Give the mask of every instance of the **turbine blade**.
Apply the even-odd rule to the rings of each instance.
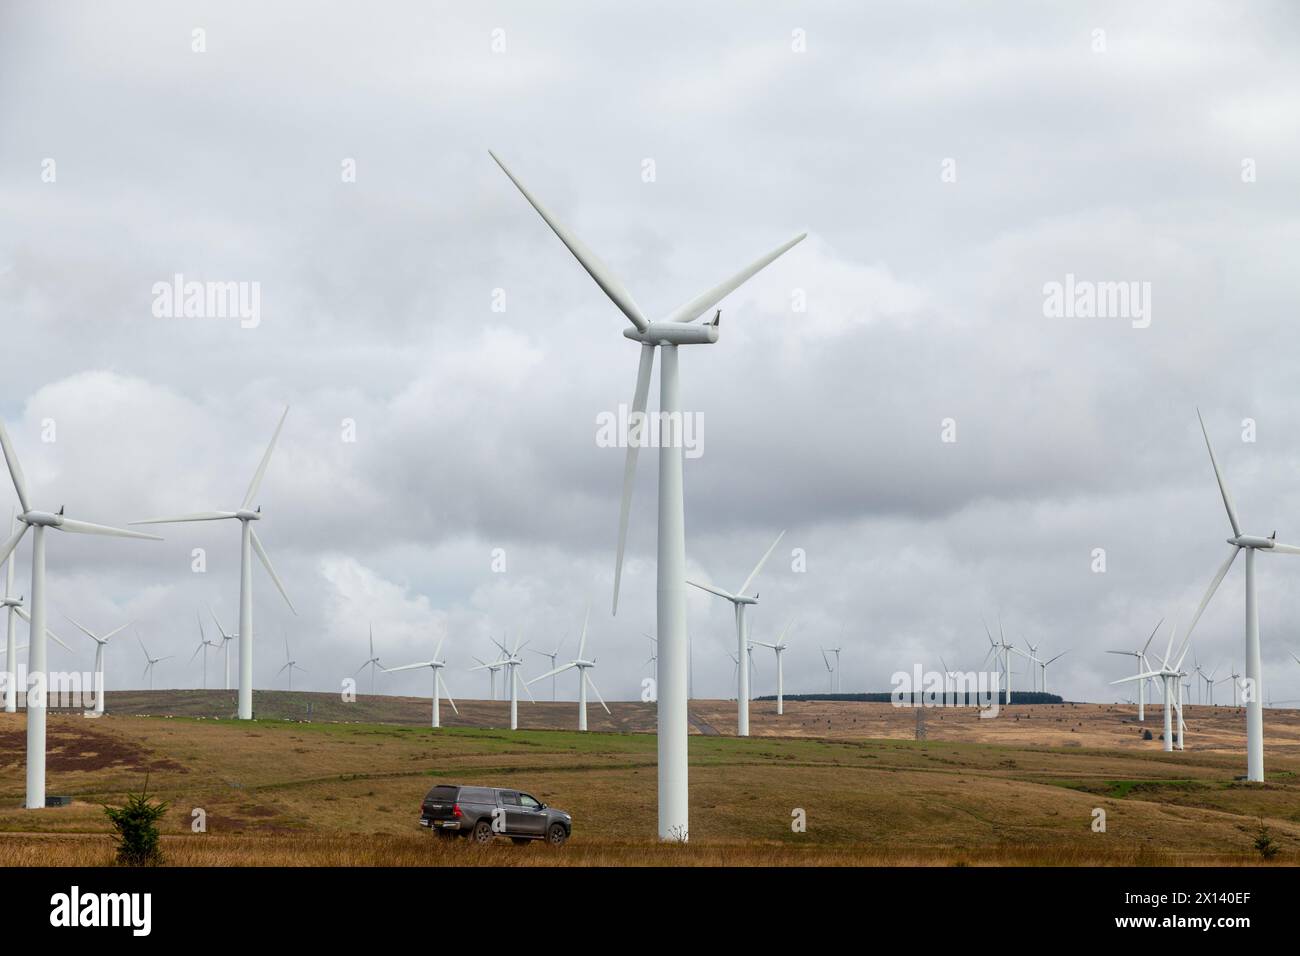
[[[1281,543],[1275,543],[1273,547],[1266,550],[1273,552],[1287,554],[1300,554],[1300,547],[1293,545]]]
[[[25,523],[20,523],[18,530],[13,533],[0,547],[0,564],[7,560],[16,548],[27,531],[30,526]]]
[[[1232,564],[1241,548],[1234,545],[1231,553],[1228,558],[1219,569],[1201,601],[1186,632],[1189,638],[1204,611]]]
[[[437,661],[440,656],[441,649],[445,640],[446,635],[444,634],[439,640],[435,648],[435,653],[433,656],[433,661]]]
[[[630,417],[620,509],[612,609],[612,613],[616,616],[632,494],[640,445],[647,437],[646,430],[648,426],[644,416],[656,348],[652,345],[643,343],[640,353],[637,377],[634,391],[632,412],[640,426],[633,442],[632,421]]]
[[[1140,655],[1145,656],[1146,652],[1159,629],[1163,623],[1163,618],[1161,618],[1153,630],[1142,650]]]
[[[761,570],[772,553],[783,537],[786,531],[782,530],[748,576],[736,594],[742,595],[746,594],[750,585]]]
[[[2,421],[0,421],[0,443],[16,493],[23,512],[25,513],[31,510],[26,485],[25,478],[15,451]]]
[[[458,716],[458,709],[448,690],[440,672],[435,671],[435,693],[440,685],[444,695],[447,699],[448,703],[452,706],[454,713]]]
[[[1241,532],[1239,522],[1228,490],[1224,481],[1201,414],[1197,408],[1198,420],[1201,426],[1215,475],[1234,535],[1240,536]]]
[[[281,581],[277,575],[261,542],[255,530],[250,528],[251,543],[255,552],[292,612],[296,615],[296,611]]]
[[[538,676],[527,682],[531,684],[558,674],[577,666],[572,662],[556,668],[543,674]],[[471,668],[474,669],[481,669],[479,668]]]
[[[62,518],[59,524],[52,526],[58,530],[66,532],[110,536],[159,541],[164,540],[159,536],[141,532],[137,532],[66,518]]]
[[[287,405],[278,423],[265,453],[260,462],[241,505],[241,508],[249,508],[256,495],[264,476],[289,409]]]
[[[686,583],[734,602],[736,598],[736,595],[716,587],[689,580]]]
[[[130,526],[149,524],[194,522],[226,519],[235,517],[235,512],[219,511],[208,511],[176,516],[159,517],[128,522]]]
[[[47,626],[45,630],[46,635],[61,647],[71,652],[71,648],[61,639]],[[19,617],[29,624],[31,623],[31,618],[29,613],[24,607],[15,607],[15,610]]]
[[[515,672],[515,680],[522,685],[529,697],[530,701],[536,704],[536,700],[529,687],[527,681],[522,681],[517,672],[517,666],[511,669]]]
[[[97,642],[100,642],[100,638],[77,621],[66,614],[63,614],[65,618],[84,634]],[[120,626],[118,630],[122,629]],[[122,625],[124,628],[126,625]]]
[[[589,619],[590,609],[589,604],[584,615],[584,620],[577,657],[580,661],[584,659],[585,649],[585,644]]]
[[[645,331],[649,324],[629,292],[609,268],[571,232],[553,216],[510,170],[494,152],[488,151],[493,159],[602,290],[639,331]]]
[[[396,667],[388,668],[381,667],[380,669],[388,673],[400,672],[419,668],[430,667],[433,662],[420,662]]]
[[[801,233],[755,261],[719,284],[677,308],[664,320],[672,322],[689,322],[698,317],[791,248],[806,238],[806,233]]]
[[[608,715],[612,715],[607,705],[604,701],[595,685],[593,680],[588,676],[586,668],[582,668],[582,676],[586,681],[588,686],[595,695]]]

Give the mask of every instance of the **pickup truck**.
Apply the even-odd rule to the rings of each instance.
[[[572,832],[572,819],[569,813],[548,806],[529,794],[512,789],[441,784],[433,787],[422,800],[420,824],[441,836],[463,835],[480,844],[490,844],[498,836],[509,837],[516,845],[538,840],[544,840],[554,846],[564,845]]]

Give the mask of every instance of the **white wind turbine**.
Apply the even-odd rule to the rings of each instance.
[[[683,486],[683,458],[678,353],[679,346],[714,344],[719,338],[720,309],[706,324],[693,323],[738,287],[805,237],[802,233],[654,323],[647,320],[629,292],[607,266],[547,210],[493,152],[491,156],[632,326],[622,334],[641,346],[625,462],[613,594],[612,613],[616,614],[634,474],[639,448],[645,442],[645,409],[656,349],[663,349],[660,386],[657,577],[657,626],[661,674],[657,689],[658,735],[658,832],[660,839],[686,841],[689,835],[688,720],[689,671],[684,583],[686,574]]]
[[[1124,656],[1131,656],[1135,658],[1138,671],[1142,672],[1150,669],[1149,662],[1146,657],[1146,653],[1151,643],[1163,622],[1163,617],[1157,624],[1141,649],[1135,651],[1109,650],[1106,653]],[[1137,701],[1139,722],[1144,722],[1145,694],[1147,682],[1143,681],[1138,684],[1138,697]]]
[[[1214,706],[1214,687],[1216,683],[1215,676],[1219,670],[1223,665],[1221,663],[1208,673],[1199,672],[1199,677],[1204,683],[1204,694],[1205,700],[1210,706]],[[1198,688],[1198,695],[1200,692],[1200,688]]]
[[[210,613],[220,635],[223,654],[224,682],[224,689],[230,690],[229,669],[229,651],[230,643],[238,636],[225,631],[215,612],[209,603]]]
[[[504,644],[494,641],[503,654],[497,661],[482,664],[471,670],[484,669],[505,668],[510,695],[510,730],[518,730],[518,688],[520,684],[518,669],[524,663],[518,653],[531,642],[521,642],[522,635],[516,639],[514,649],[508,649]],[[530,698],[535,703],[532,693],[525,682],[524,687]]]
[[[829,649],[825,648],[820,648],[824,663],[828,672],[829,678],[829,692],[833,695],[836,691],[836,677],[838,669],[839,655],[842,648],[837,647]],[[835,656],[835,665],[831,664],[830,660],[827,656],[828,652],[833,652]]]
[[[385,668],[386,672],[391,673],[427,667],[431,669],[433,682],[432,693],[432,728],[440,728],[440,690],[445,695],[454,712],[458,715],[458,709],[447,688],[441,672],[446,666],[445,660],[440,659],[441,649],[446,635],[438,640],[433,657],[430,660],[392,668]]]
[[[534,648],[532,652],[549,659],[552,670],[557,666],[558,657],[563,644],[563,639],[555,645],[554,650],[548,651],[542,651]],[[553,676],[552,683],[552,700],[556,701],[556,680]]]
[[[137,639],[146,658],[147,664],[142,676],[147,676],[149,679],[149,689],[151,692],[154,688],[154,669],[157,664],[161,662],[172,658],[175,655],[167,655],[155,658],[150,653],[140,637],[137,630]]]
[[[239,520],[241,528],[239,651],[238,719],[251,720],[253,716],[252,702],[253,682],[252,565],[251,555],[255,553],[292,612],[296,615],[296,611],[272,565],[252,523],[262,518],[261,507],[252,508],[289,409],[286,407],[242,501],[238,509],[233,511],[210,511],[177,516],[148,519],[131,524],[175,523],[233,519]]]
[[[292,692],[292,674],[296,670],[306,674],[306,670],[298,665],[295,659],[291,657],[287,635],[284,635],[286,662],[277,672],[277,678],[280,673],[288,672],[288,690]]]
[[[95,694],[94,714],[103,715],[105,702],[104,661],[105,649],[110,639],[130,625],[133,622],[128,622],[101,636],[96,634],[75,620],[65,614],[68,620],[79,630],[96,643],[94,666]]]
[[[1139,686],[1148,679],[1156,678],[1161,681],[1163,700],[1163,716],[1164,724],[1163,749],[1167,752],[1172,751],[1174,745],[1172,717],[1176,713],[1178,720],[1178,749],[1183,750],[1183,732],[1185,728],[1182,709],[1182,677],[1186,675],[1182,668],[1190,636],[1190,631],[1186,634],[1174,664],[1170,664],[1173,644],[1176,634],[1176,624],[1171,631],[1166,651],[1159,667],[1144,670],[1133,676],[1110,682],[1114,685],[1138,681]]]
[[[1037,657],[1038,646],[1032,644],[1025,640],[1026,646],[1029,652],[1027,656],[1030,666],[1032,684],[1031,689],[1037,692],[1038,688],[1038,675],[1036,670],[1043,662]]]
[[[1277,542],[1275,532],[1267,538],[1242,533],[1236,512],[1220,470],[1202,418],[1198,409],[1198,416],[1213,468],[1233,533],[1227,541],[1232,547],[1231,553],[1219,569],[1200,603],[1188,629],[1188,637],[1240,551],[1246,550],[1246,617],[1245,630],[1246,656],[1246,678],[1253,690],[1247,703],[1247,781],[1262,782],[1264,778],[1263,724],[1262,708],[1263,688],[1254,560],[1256,553],[1300,554],[1300,547]]]
[[[578,731],[587,732],[587,690],[589,686],[608,715],[611,713],[588,673],[595,665],[595,658],[588,660],[585,656],[589,612],[588,608],[581,633],[577,656],[568,663],[538,677],[528,683],[538,681],[576,667],[579,672],[579,692]]]
[[[490,700],[496,701],[496,676],[502,665],[495,662],[486,662],[474,655],[473,659],[480,665],[469,670],[478,670],[485,669],[488,671],[490,680]]]
[[[32,510],[24,475],[4,425],[0,421],[0,443],[22,511],[17,517],[21,525],[0,548],[0,561],[7,561],[27,531],[32,529],[31,618],[28,682],[36,684],[36,693],[27,694],[27,729],[26,808],[45,808],[45,762],[47,689],[46,654],[47,619],[45,569],[45,534],[47,529],[76,533],[159,540],[156,536],[81,521],[66,517],[62,507],[55,513]]]
[[[353,676],[359,676],[367,667],[371,667],[371,696],[374,696],[375,674],[377,669],[383,669],[378,657],[375,653],[373,639],[373,623],[369,628],[369,656],[365,662],[357,669]]]
[[[201,614],[196,611],[196,618],[200,632],[200,641],[190,659],[190,664],[201,652],[203,656],[202,666],[203,670],[203,680],[202,687],[206,690],[206,657],[207,651],[210,647],[215,650],[220,648],[218,642],[207,640],[201,620]]]
[[[753,641],[756,645],[770,648],[774,650],[776,658],[777,686],[777,716],[783,715],[783,678],[782,655],[789,645],[784,640],[794,623],[793,618],[782,631],[774,643],[770,643],[759,641]]]
[[[786,532],[782,530],[737,591],[735,593],[687,579],[687,583],[721,597],[732,603],[735,616],[738,654],[748,653],[748,626],[746,616],[746,606],[758,604],[758,594],[748,595],[747,590],[762,568]],[[738,736],[749,736],[749,669],[737,667]]]
[[[1233,708],[1239,707],[1238,698],[1238,692],[1242,675],[1234,670],[1231,674],[1220,680],[1216,683],[1231,682],[1233,694]]]
[[[1041,671],[1042,690],[1043,694],[1047,692],[1047,670],[1048,666],[1069,652],[1070,648],[1045,661],[1036,661]]]
[[[657,653],[657,639],[648,633],[644,635],[650,643],[650,657],[644,662],[642,666],[653,666],[653,677],[657,685],[658,676]]]
[[[999,639],[994,641],[986,623],[985,627],[991,646],[985,658],[985,666],[990,658],[996,659],[1005,680],[1005,704],[1011,704],[1012,686],[1011,654],[1015,653],[1025,657],[1024,652],[1007,642],[999,620]]]

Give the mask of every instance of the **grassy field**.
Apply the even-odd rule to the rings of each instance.
[[[1300,714],[1268,712],[1268,783],[1242,784],[1242,712],[1229,708],[1189,708],[1189,750],[1164,755],[1157,740],[1145,741],[1129,707],[1040,705],[1012,708],[992,722],[954,711],[926,714],[925,740],[915,740],[915,715],[880,703],[791,703],[779,719],[769,702],[754,705],[755,738],[734,739],[734,701],[693,701],[695,723],[708,729],[691,737],[692,840],[689,846],[659,846],[655,834],[655,737],[650,706],[618,704],[605,724],[626,732],[418,726],[427,718],[427,700],[371,697],[349,715],[383,720],[328,721],[313,702],[313,722],[265,719],[249,724],[201,715],[221,711],[224,692],[159,692],[152,701],[124,696],[99,721],[53,712],[49,720],[48,791],[74,797],[70,808],[22,811],[25,716],[0,714],[0,864],[108,864],[113,855],[101,806],[143,786],[172,805],[163,822],[167,859],[178,865],[695,864],[849,865],[1126,864],[1257,864],[1252,844],[1262,824],[1282,848],[1276,863],[1295,863],[1300,852]],[[518,787],[575,814],[575,836],[565,848],[442,844],[416,826],[422,794],[440,781]],[[574,704],[524,704],[524,725],[570,725]],[[302,710],[311,695],[258,695],[258,714]],[[466,720],[494,721],[505,704],[469,701],[461,708]],[[1092,832],[1093,809],[1106,811],[1106,833]],[[794,810],[806,813],[807,832],[791,831]],[[190,831],[196,808],[205,815],[207,833]],[[1159,735],[1158,708],[1144,725]]]

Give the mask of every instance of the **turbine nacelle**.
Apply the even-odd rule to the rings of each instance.
[[[1275,537],[1263,537],[1251,535],[1239,535],[1233,538],[1226,539],[1228,543],[1240,548],[1269,549],[1273,549],[1277,543]]]
[[[244,508],[234,512],[234,517],[242,521],[247,521],[260,520],[261,516],[260,508],[253,510]]]
[[[60,508],[60,513],[52,513],[33,510],[28,511],[18,516],[21,521],[30,526],[36,526],[57,527],[63,524],[64,519]]]
[[[632,340],[653,346],[666,345],[711,344],[718,342],[719,332],[717,324],[689,324],[677,322],[655,322],[648,324],[645,330],[640,330],[634,327],[623,330],[623,335]]]

